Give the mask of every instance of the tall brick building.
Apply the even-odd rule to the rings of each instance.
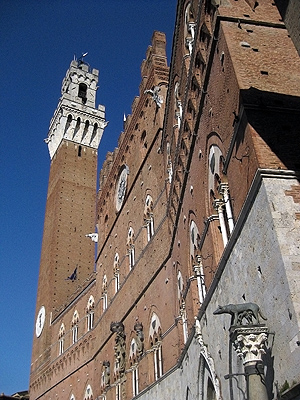
[[[299,184],[300,68],[299,57],[273,1],[231,0],[178,2],[171,63],[167,65],[164,33],[155,32],[141,67],[142,80],[116,149],[107,155],[99,177],[100,189],[96,194],[97,149],[106,124],[104,106],[94,107],[98,72],[81,61],[72,61],[62,85],[62,97],[51,121],[47,140],[51,162],[36,311],[36,330],[33,345],[30,385],[31,399],[176,399],[299,399],[300,315],[300,188]]]

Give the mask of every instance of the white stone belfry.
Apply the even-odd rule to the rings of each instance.
[[[58,106],[51,120],[49,130],[48,137],[44,140],[48,145],[51,160],[63,139],[86,146],[97,149],[99,145],[104,129],[108,122],[105,121],[105,107],[101,105],[95,108],[96,95],[99,71],[95,69],[91,69],[87,64],[81,61],[73,60],[62,83],[61,96]]]

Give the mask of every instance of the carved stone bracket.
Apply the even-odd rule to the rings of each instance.
[[[102,389],[106,390],[105,389],[110,386],[110,362],[106,360],[104,361],[103,362],[103,366],[102,385]]]
[[[117,376],[121,377],[124,375],[125,371],[125,366],[126,344],[126,336],[124,331],[124,327],[123,323],[119,322],[112,322],[110,328],[110,330],[114,333],[116,333],[115,340],[115,344],[114,348],[116,364],[115,368],[115,372]]]
[[[142,323],[137,322],[134,326],[134,330],[136,333],[136,342],[138,355],[138,359],[140,359],[142,357],[144,350],[144,338],[143,327]]]
[[[245,367],[251,365],[262,364],[262,355],[266,353],[266,343],[268,339],[268,335],[269,331],[267,327],[263,326],[254,326],[250,327],[232,327],[230,337],[232,343],[239,357],[243,359],[243,363]]]

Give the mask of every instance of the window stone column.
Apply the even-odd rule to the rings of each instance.
[[[266,387],[264,383],[264,374],[262,357],[266,352],[266,344],[268,337],[268,328],[264,326],[250,326],[246,327],[240,326],[241,327],[232,326],[230,330],[230,339],[233,344],[233,346],[238,355],[243,361],[244,369],[247,382],[247,399],[252,400],[268,400],[268,397]]]

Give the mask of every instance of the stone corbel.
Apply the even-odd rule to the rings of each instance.
[[[143,327],[142,323],[137,322],[134,326],[134,330],[136,333],[136,338],[135,338],[137,349],[138,354],[138,358],[139,360],[142,356],[144,351],[144,338]]]
[[[126,336],[124,330],[124,326],[122,322],[112,322],[110,326],[110,328],[111,332],[116,333],[115,340],[114,353],[115,351],[115,359],[118,367],[118,371],[115,371],[121,376],[123,376],[125,372],[125,366],[126,344]]]

